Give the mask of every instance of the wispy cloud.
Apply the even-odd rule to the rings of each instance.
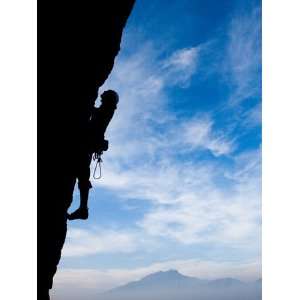
[[[206,149],[210,151],[214,156],[227,155],[231,153],[234,149],[234,141],[229,139],[226,135],[220,132],[215,132],[213,129],[213,122],[211,118],[205,118],[200,119],[196,118],[189,121],[184,124],[182,129],[183,135],[182,144],[186,143],[190,145],[194,149]]]
[[[162,65],[162,69],[164,73],[164,77],[169,83],[179,85],[182,87],[188,87],[191,78],[196,72],[198,68],[200,55],[201,55],[201,50],[206,47],[198,45],[199,46],[181,49],[176,51],[169,57],[164,61]]]
[[[244,101],[254,96],[258,96],[260,94],[261,86],[261,25],[261,11],[259,8],[255,8],[246,13],[238,16],[231,21],[228,32],[229,41],[227,45],[226,53],[223,66],[224,76],[228,78],[233,90],[229,100],[229,104],[233,105]]]
[[[259,126],[261,126],[262,118],[262,107],[261,102],[260,102],[250,109],[246,111],[242,114],[242,125],[246,128],[251,128]]]
[[[80,256],[103,253],[126,253],[135,252],[137,245],[137,238],[134,234],[126,232],[122,232],[121,230],[101,229],[88,229],[70,228],[67,235],[67,241],[66,245],[63,249],[63,256],[67,257]]]
[[[244,153],[234,159],[234,163],[231,168],[218,166],[211,163],[185,163],[178,161],[171,161],[165,157],[156,163],[145,164],[136,168],[122,169],[116,164],[110,166],[105,172],[105,178],[101,183],[101,188],[107,188],[116,192],[124,198],[140,199],[140,201],[149,201],[153,205],[150,211],[145,213],[138,225],[143,229],[143,235],[158,237],[170,238],[184,244],[210,243],[225,244],[235,247],[249,247],[255,249],[259,248],[260,222],[260,151]],[[217,184],[220,180],[224,182],[224,186]]]
[[[234,247],[241,246],[254,247],[253,241],[256,241],[256,246],[258,246],[257,239],[259,235],[260,227],[259,221],[260,209],[258,200],[260,197],[260,181],[258,172],[259,166],[254,162],[258,159],[256,157],[251,160],[242,162],[240,160],[245,158],[239,159],[237,163],[240,167],[239,172],[226,170],[226,175],[229,179],[229,171],[231,182],[226,183],[230,188],[224,189],[215,184],[217,177],[210,177],[208,172],[192,174],[183,174],[183,179],[179,189],[176,185],[176,182],[171,183],[171,189],[183,191],[175,195],[172,202],[170,201],[168,207],[158,206],[152,211],[146,215],[141,223],[145,231],[150,234],[173,238],[184,244],[203,243],[213,242],[220,244],[225,243]],[[209,180],[201,184],[202,179],[201,176]],[[195,178],[198,174],[199,178]]]

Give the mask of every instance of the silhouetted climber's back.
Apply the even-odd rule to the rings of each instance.
[[[68,220],[81,219],[88,219],[88,202],[89,190],[92,186],[90,180],[90,165],[93,155],[93,154],[100,159],[102,152],[108,150],[108,142],[105,138],[105,132],[112,118],[117,107],[117,104],[119,100],[118,94],[112,90],[107,90],[101,96],[102,105],[98,108],[94,107],[92,113],[91,118],[86,129],[82,131],[80,138],[81,139],[79,148],[77,150],[77,161],[75,164],[75,172],[78,179],[78,187],[80,191],[80,207],[68,216]]]

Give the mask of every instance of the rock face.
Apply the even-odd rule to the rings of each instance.
[[[74,167],[77,158],[76,153],[80,145],[80,139],[81,133],[88,119],[90,109],[97,95],[98,87],[102,85],[112,70],[115,58],[119,51],[122,33],[128,17],[134,5],[134,0],[103,0],[101,1],[74,1],[46,2],[38,6],[38,68],[38,299],[49,299],[48,293],[59,261],[67,230],[66,213],[71,201],[76,178]]]

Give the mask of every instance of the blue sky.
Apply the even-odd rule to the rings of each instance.
[[[245,280],[254,280],[260,276],[261,172],[261,31],[260,1],[231,1],[203,0],[155,1],[138,0],[129,19],[123,35],[121,49],[112,73],[100,91],[110,88],[118,91],[120,98],[118,109],[106,135],[110,142],[110,149],[103,157],[103,179],[94,182],[90,200],[90,217],[88,221],[75,221],[69,224],[69,231],[58,273],[55,279],[57,298],[71,288],[86,295],[86,290],[101,291],[141,277],[157,270],[177,269],[185,274],[205,278],[233,277]],[[78,204],[78,190],[74,195],[73,210]]]

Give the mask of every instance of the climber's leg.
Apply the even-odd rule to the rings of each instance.
[[[83,181],[79,178],[78,186],[80,191],[80,204],[79,208],[69,215],[68,214],[68,218],[69,220],[80,219],[87,219],[88,217],[88,204],[89,190],[92,186],[89,180],[86,180],[86,179]]]

